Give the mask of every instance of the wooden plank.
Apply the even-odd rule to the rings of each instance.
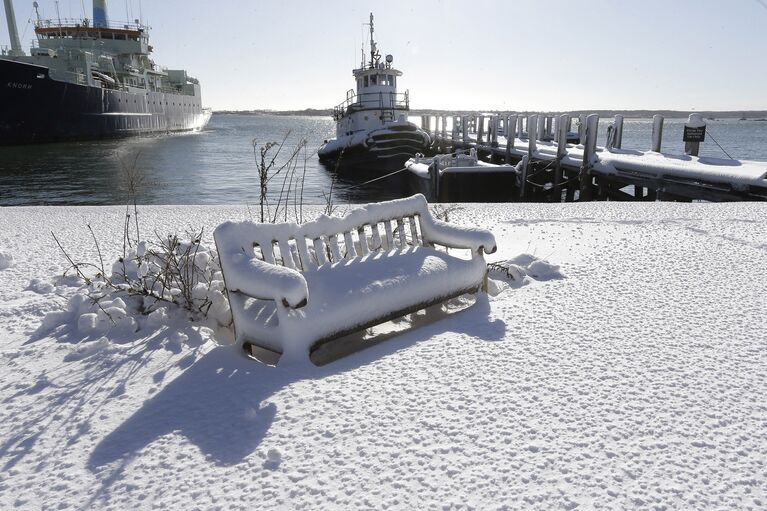
[[[281,239],[278,242],[279,249],[283,264],[283,266],[287,267],[291,269],[297,269],[296,265],[294,261],[290,244],[288,240]]]
[[[412,245],[415,247],[420,245],[418,235],[415,218],[411,216],[412,217],[408,217],[409,221],[410,229],[411,233]]]
[[[398,230],[400,244],[399,245],[400,248],[407,248],[407,242],[403,219],[398,217],[397,222],[397,232]]]
[[[296,239],[296,244],[298,249],[302,270],[305,271],[312,270],[316,268],[316,264],[309,255],[308,248],[306,242],[306,238],[303,236],[298,236]]]
[[[385,246],[386,250],[392,250],[396,248],[395,246],[393,234],[391,224],[391,220],[384,220],[385,236]]]
[[[372,245],[373,243],[372,250],[375,251],[380,251],[382,248],[382,240],[379,229],[379,223],[375,222],[371,227],[372,231]]]
[[[322,239],[318,238],[314,239],[313,243],[315,254],[317,260],[317,264],[320,266],[324,265],[327,261],[325,254],[325,250]]]
[[[333,260],[333,262],[337,262],[343,259],[340,250],[338,240],[338,235],[334,234],[335,235],[328,236],[327,240]]]
[[[368,255],[370,252],[366,232],[365,225],[363,225],[357,229],[359,239],[359,243],[361,251],[362,256]]]
[[[351,231],[346,231],[348,232],[344,232],[344,238],[346,251],[345,258],[346,260],[356,257],[357,253],[355,247],[355,245]]]

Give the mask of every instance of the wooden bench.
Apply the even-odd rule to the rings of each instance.
[[[486,290],[487,268],[482,254],[496,251],[495,239],[489,231],[452,225],[431,217],[425,197],[419,194],[409,198],[372,204],[353,210],[341,218],[324,216],[307,223],[259,224],[251,222],[226,222],[215,228],[214,235],[232,311],[237,345],[251,356],[258,350],[272,352],[275,364],[279,357],[307,356],[309,351],[323,343],[464,294]],[[462,258],[439,247],[465,249]]]

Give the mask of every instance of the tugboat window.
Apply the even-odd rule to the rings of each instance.
[[[371,85],[377,85],[377,75],[371,75],[370,78]]]
[[[369,85],[369,81],[368,76],[365,76],[364,79],[364,87],[368,87]]]

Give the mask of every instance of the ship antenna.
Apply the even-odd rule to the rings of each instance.
[[[371,60],[370,62],[371,68],[375,66],[376,55],[377,51],[376,44],[374,40],[374,17],[372,11],[370,14],[370,42],[371,46],[370,50],[371,52]]]

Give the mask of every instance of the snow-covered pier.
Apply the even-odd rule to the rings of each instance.
[[[431,134],[436,153],[475,148],[479,155],[495,163],[523,163],[517,170],[515,185],[502,200],[523,199],[562,201],[614,200],[731,201],[767,201],[767,162],[746,161],[698,156],[699,141],[705,137],[705,123],[698,114],[691,115],[685,129],[685,155],[661,153],[664,118],[655,115],[651,144],[647,151],[622,149],[623,117],[617,114],[606,129],[606,143],[602,146],[597,145],[600,120],[598,115],[581,116],[576,124],[568,114],[559,116],[535,115],[493,115],[451,116],[422,116],[422,125]],[[485,169],[477,178],[488,175]]]

